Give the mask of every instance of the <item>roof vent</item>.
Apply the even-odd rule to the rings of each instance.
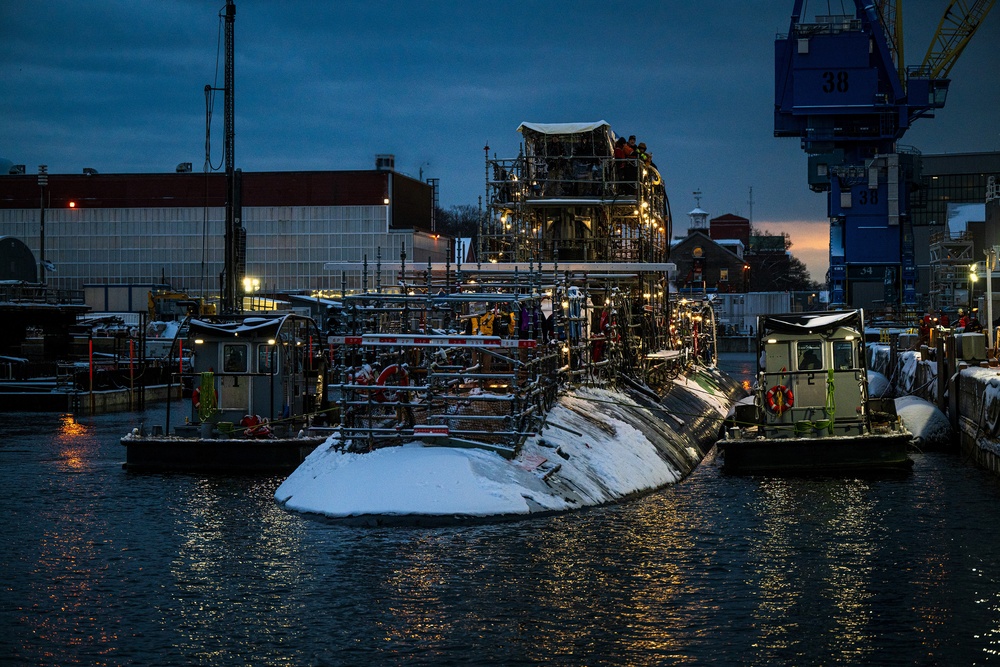
[[[192,172],[192,162],[182,162],[177,165],[175,169],[176,173],[188,173]]]
[[[98,174],[97,170],[92,168],[87,167],[89,168],[83,168],[82,172],[85,176],[86,175],[90,176]]]
[[[394,154],[378,154],[376,157],[376,170],[381,171],[394,171]]]

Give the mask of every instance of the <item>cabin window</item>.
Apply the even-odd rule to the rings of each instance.
[[[833,344],[833,352],[834,366],[835,370],[849,370],[855,367],[853,355],[853,343],[846,341],[835,341]]]
[[[256,365],[258,373],[273,373],[276,369],[272,366],[276,365],[275,345],[260,344],[257,349],[257,363]]]
[[[246,373],[248,370],[247,364],[248,360],[247,347],[245,344],[236,344],[228,343],[223,346],[223,370],[227,373]]]
[[[822,368],[822,344],[818,341],[798,342],[798,370],[818,370]]]

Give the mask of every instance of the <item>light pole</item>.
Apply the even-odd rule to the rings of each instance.
[[[269,379],[270,389],[270,419],[273,423],[275,418],[274,393],[275,363],[276,339],[269,339],[268,344],[270,348],[269,353],[269,367],[270,375]]]
[[[974,263],[969,266],[969,293],[968,316],[971,317],[974,304],[974,285],[978,278],[977,269],[977,264]]]
[[[40,252],[39,273],[40,281],[43,286],[47,284],[46,272],[45,249],[45,191],[48,181],[47,165],[39,165],[38,170],[38,184],[40,188],[40,227],[39,248]]]
[[[987,305],[987,324],[986,328],[987,336],[987,344],[988,348],[993,348],[994,342],[992,283],[993,272],[996,259],[996,245],[985,251],[986,257],[986,283]]]

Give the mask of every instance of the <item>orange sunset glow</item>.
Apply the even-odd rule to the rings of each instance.
[[[808,269],[812,280],[821,284],[825,282],[825,278],[829,263],[829,223],[825,220],[810,220],[805,221],[754,222],[756,228],[774,233],[788,233],[792,244],[790,252],[804,263]]]

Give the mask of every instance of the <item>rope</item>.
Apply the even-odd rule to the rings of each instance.
[[[825,412],[827,419],[827,433],[833,435],[833,425],[836,413],[835,394],[835,390],[834,369],[828,369],[827,386],[827,394]]]

